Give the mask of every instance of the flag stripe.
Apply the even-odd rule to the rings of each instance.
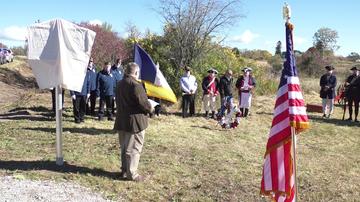
[[[309,127],[308,118],[306,112],[305,104],[301,90],[300,83],[297,73],[295,58],[293,52],[292,30],[293,26],[287,22],[286,27],[286,59],[282,73],[275,103],[273,119],[266,147],[265,159],[263,169],[263,176],[261,182],[261,193],[271,196],[274,200],[284,202],[293,202],[295,199],[295,178],[293,170],[294,169],[291,150],[292,146],[291,133],[291,127],[295,128],[296,132],[299,132]]]

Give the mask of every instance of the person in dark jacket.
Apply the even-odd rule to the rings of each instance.
[[[359,111],[360,93],[360,70],[355,67],[355,66],[351,68],[351,69],[353,73],[346,79],[345,87],[346,89],[346,97],[348,102],[349,110],[349,118],[346,120],[351,121],[352,121],[353,107],[353,103],[355,106],[355,117],[354,121],[357,122],[359,122],[357,118],[358,116]]]
[[[320,81],[320,86],[321,88],[320,92],[320,96],[322,99],[323,114],[323,118],[330,118],[330,116],[333,112],[335,94],[335,90],[337,82],[336,76],[333,74],[334,68],[333,66],[326,66],[325,68],[327,71],[327,73],[321,76]]]
[[[118,58],[116,61],[116,62],[111,68],[111,70],[114,76],[116,84],[121,80],[123,79],[124,73],[123,66],[122,68],[121,61],[122,63],[121,59]],[[115,99],[113,99],[113,106],[112,110],[113,109],[112,113],[115,114],[115,110],[116,106]],[[117,88],[114,88],[114,95],[115,93],[115,89]]]
[[[225,97],[234,95],[232,93],[232,86],[233,82],[232,73],[233,75],[232,70],[228,69],[225,73],[225,75],[220,78],[219,90],[221,99],[221,105],[222,107],[225,101]]]
[[[97,78],[96,67],[94,63],[92,58],[90,58],[87,71],[89,75],[90,89],[90,96],[88,100],[87,101],[86,110],[86,114],[88,115],[95,116],[95,112],[97,93]]]
[[[213,68],[212,68],[208,70],[208,76],[204,77],[202,83],[203,95],[203,99],[205,111],[205,116],[207,119],[210,109],[212,112],[210,119],[211,118],[215,118],[216,102],[216,98],[218,94],[219,81],[216,77],[216,75],[219,73]]]
[[[73,106],[73,111],[74,115],[75,123],[79,123],[84,122],[84,118],[86,109],[86,104],[87,100],[90,96],[90,76],[89,72],[87,72],[84,79],[82,88],[81,92],[71,91],[70,92],[71,98],[72,96]]]
[[[103,66],[103,70],[98,73],[97,78],[97,95],[100,97],[99,106],[98,120],[102,121],[105,114],[105,110],[104,109],[106,103],[106,114],[109,120],[113,121],[114,120],[112,110],[113,112],[113,102],[112,102],[114,98],[114,89],[116,85],[115,79],[111,71],[111,64],[110,62],[106,62],[104,68]]]
[[[135,63],[129,63],[126,69],[126,73],[124,79],[118,82],[116,89],[116,101],[118,108],[116,114],[116,118],[114,126],[114,130],[118,131],[121,151],[121,173],[120,177],[135,181],[143,181],[144,177],[138,174],[137,170],[144,141],[145,130],[148,126],[148,121],[147,114],[154,110],[149,101],[144,88],[138,80],[140,70],[138,65]]]

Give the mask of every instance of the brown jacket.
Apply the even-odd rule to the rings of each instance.
[[[149,102],[144,88],[141,83],[140,83],[130,76],[125,75],[124,79],[118,82],[116,88],[116,103],[117,109],[116,118],[114,126],[114,130],[130,132],[137,133],[147,128],[148,126],[148,120],[146,114],[151,112],[151,106]]]

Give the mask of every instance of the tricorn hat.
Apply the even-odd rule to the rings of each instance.
[[[332,66],[328,65],[329,66],[325,66],[325,69],[329,71],[332,70],[336,69]]]
[[[248,67],[244,67],[246,68],[242,69],[243,72],[252,72],[252,68]]]
[[[349,70],[360,70],[356,68],[358,67],[354,66]]]
[[[209,73],[213,73],[218,74],[218,71],[214,68],[212,68],[207,71]]]
[[[184,69],[186,71],[190,71],[192,69],[188,66],[185,66]]]

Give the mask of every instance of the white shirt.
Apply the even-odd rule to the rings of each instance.
[[[245,76],[244,79],[244,87],[243,85],[244,89],[244,90],[248,90],[249,88],[249,76]]]
[[[198,86],[196,79],[193,75],[189,75],[191,76],[185,76],[181,77],[180,82],[180,86],[182,91],[187,94],[190,94],[191,89],[193,94],[194,93],[195,93],[197,89],[197,84]]]

